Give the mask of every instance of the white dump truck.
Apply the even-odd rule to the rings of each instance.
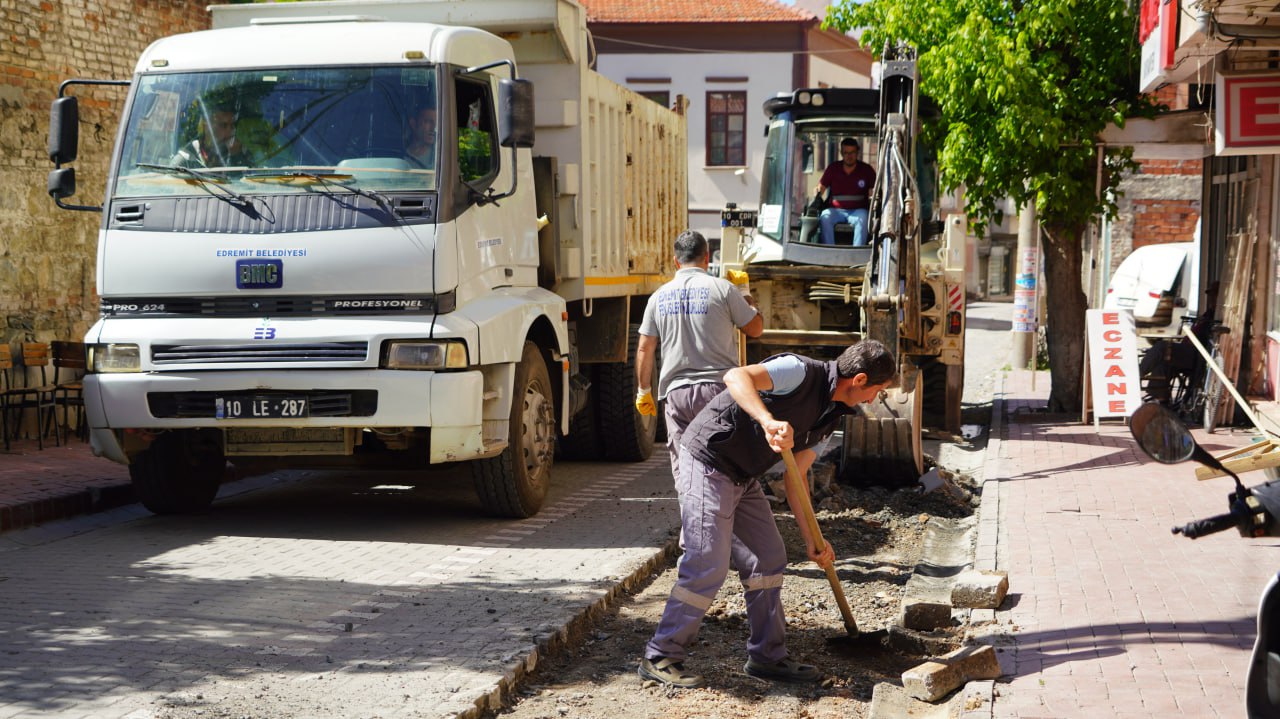
[[[213,6],[211,30],[161,38],[142,54],[128,88],[101,208],[74,205],[78,112],[73,90],[87,79],[65,81],[51,112],[49,192],[62,208],[101,212],[96,281],[102,316],[87,334],[86,407],[94,452],[129,466],[135,490],[146,507],[159,513],[197,510],[211,503],[228,460],[249,470],[336,466],[411,468],[467,460],[483,507],[499,516],[530,517],[544,502],[556,453],[628,461],[649,457],[657,424],[633,410],[635,331],[645,298],[672,272],[670,242],[686,225],[685,119],[591,71],[584,9],[570,0],[332,1]]]

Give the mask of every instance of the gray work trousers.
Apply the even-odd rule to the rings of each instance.
[[[665,415],[668,440],[667,446],[670,456],[672,471],[678,493],[680,493],[679,468],[680,441],[684,431],[704,406],[725,389],[725,384],[716,382],[707,382],[680,386],[667,392],[664,399]],[[733,566],[742,566],[742,561],[750,557],[750,552],[735,538],[733,542],[732,552]],[[679,543],[680,548],[685,549],[684,532],[682,527]]]
[[[669,453],[673,479],[679,476],[679,461],[680,441],[684,431],[700,411],[708,402],[725,389],[725,384],[717,382],[703,382],[684,385],[668,391],[664,398],[664,413],[667,432],[667,448]]]
[[[745,551],[734,559],[743,585],[750,631],[747,647],[749,657],[758,662],[776,662],[786,657],[785,620],[780,596],[786,561],[785,547],[769,504],[757,480],[738,486],[728,476],[690,456],[687,450],[681,452],[677,488],[680,500],[685,551],[678,564],[678,576],[658,626],[645,649],[646,658],[668,657],[682,662],[704,616],[728,574],[732,540],[737,538]]]

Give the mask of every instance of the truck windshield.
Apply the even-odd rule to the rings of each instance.
[[[129,112],[114,194],[118,197],[205,194],[203,183],[174,168],[193,168],[231,191],[241,193],[313,192],[319,177],[371,191],[430,190],[436,189],[437,107],[433,66],[289,69],[144,75],[139,81]]]

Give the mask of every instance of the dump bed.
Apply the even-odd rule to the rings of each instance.
[[[684,118],[588,69],[591,49],[584,9],[571,0],[329,0],[305,2],[211,6],[214,29],[319,17],[331,20],[416,22],[480,28],[511,42],[520,75],[535,82],[537,132],[533,155],[553,160],[554,188],[540,187],[539,194],[551,200],[552,224],[544,230],[543,248],[556,250],[556,290],[568,300],[650,293],[671,271],[671,242],[687,225],[687,138]]]

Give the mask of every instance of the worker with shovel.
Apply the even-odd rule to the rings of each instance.
[[[738,538],[748,551],[747,561],[736,562],[744,589],[750,632],[745,673],[759,678],[792,681],[816,681],[821,675],[817,668],[788,659],[781,593],[782,577],[787,563],[784,543],[757,478],[777,463],[780,454],[797,446],[796,463],[803,475],[817,458],[812,448],[840,426],[845,415],[860,403],[870,401],[895,381],[896,361],[879,341],[864,340],[846,349],[835,361],[824,362],[793,354],[776,355],[759,364],[730,369],[724,377],[727,390],[708,403],[684,432],[679,463],[680,505],[685,551],[678,565],[678,578],[654,635],[648,643],[638,670],[642,677],[678,687],[701,687],[702,677],[685,671],[683,662],[705,614],[728,573],[732,537]],[[809,558],[827,570],[832,565],[835,553],[803,521],[800,525]],[[809,502],[803,485],[788,482],[786,499],[798,518]]]

